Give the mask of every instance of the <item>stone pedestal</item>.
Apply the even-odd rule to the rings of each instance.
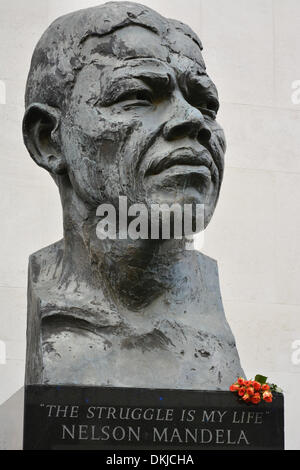
[[[194,450],[207,449],[211,450],[238,449],[284,449],[284,402],[282,394],[274,394],[274,401],[270,404],[248,405],[241,403],[233,393],[220,391],[209,391],[96,387],[80,386],[31,385],[26,387],[25,394],[24,449],[66,449],[140,450]]]

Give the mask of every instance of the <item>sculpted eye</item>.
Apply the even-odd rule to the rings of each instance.
[[[217,100],[211,99],[207,101],[207,109],[208,109],[215,112],[216,113],[218,112],[219,106],[219,102]]]
[[[147,90],[138,90],[136,91],[131,91],[123,94],[118,100],[118,102],[132,102],[138,104],[152,104],[153,101],[151,92]]]
[[[197,105],[197,107],[200,111],[209,115],[215,118],[219,108],[219,103],[217,100],[213,99],[207,99],[207,100],[202,102]]]

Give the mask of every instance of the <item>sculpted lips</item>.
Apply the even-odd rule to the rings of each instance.
[[[184,147],[175,150],[163,157],[153,160],[150,164],[144,176],[152,176],[157,175],[169,169],[178,166],[182,166],[181,170],[185,172],[191,171],[192,166],[198,173],[201,169],[205,176],[210,177],[216,175],[217,169],[208,151],[203,149],[197,150],[193,148],[188,148]]]

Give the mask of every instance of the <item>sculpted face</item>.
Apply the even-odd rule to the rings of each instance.
[[[90,37],[85,41],[82,52],[86,63],[78,73],[70,102],[61,120],[61,139],[70,179],[76,193],[92,207],[108,201],[118,207],[118,196],[127,196],[129,204],[138,203],[150,204],[154,203],[205,204],[205,226],[209,221],[215,208],[222,179],[225,142],[223,131],[216,121],[216,115],[219,107],[217,90],[207,74],[199,46],[190,38],[178,32],[178,37],[171,38],[182,43],[182,55],[172,52],[167,44],[162,46],[160,36],[140,26],[129,26],[102,38]]]

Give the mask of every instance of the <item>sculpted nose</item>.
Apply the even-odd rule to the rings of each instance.
[[[180,138],[189,137],[200,140],[198,142],[205,144],[210,140],[211,136],[211,132],[205,121],[203,114],[197,109],[189,104],[190,103],[185,102],[184,108],[182,105],[176,109],[180,110],[177,114],[176,111],[173,116],[165,125],[163,131],[164,136],[166,140],[172,140]]]

